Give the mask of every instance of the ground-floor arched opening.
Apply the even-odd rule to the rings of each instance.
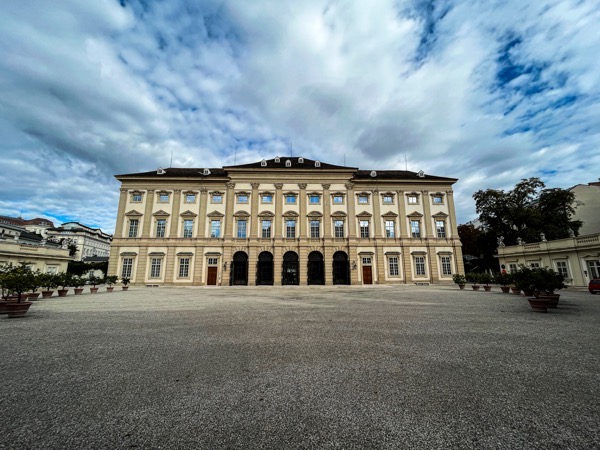
[[[259,254],[258,258],[256,278],[256,285],[273,285],[274,280],[273,261],[273,256],[271,252],[264,251]]]
[[[230,281],[230,285],[248,285],[248,255],[244,252],[240,251],[233,254],[233,260],[231,266]]]
[[[350,285],[350,275],[348,255],[344,251],[339,251],[333,254],[333,284]]]
[[[299,258],[297,252],[289,251],[284,254],[283,258],[282,277],[282,285],[299,285]]]
[[[310,285],[325,285],[324,262],[323,254],[317,251],[312,251],[308,256],[308,266],[307,283]]]

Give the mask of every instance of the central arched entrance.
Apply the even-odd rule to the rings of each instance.
[[[240,251],[233,254],[233,260],[231,266],[230,281],[230,285],[248,285],[248,255],[244,252]]]
[[[256,285],[273,285],[273,279],[274,281],[273,272],[273,256],[270,252],[264,251],[259,254],[258,259],[256,279]]]
[[[308,276],[307,283],[310,285],[325,285],[324,266],[324,261],[323,254],[317,251],[312,251],[308,256]]]
[[[339,284],[350,285],[350,276],[348,255],[344,251],[339,251],[333,254],[333,284]]]
[[[284,254],[283,258],[283,262],[282,285],[298,285],[299,283],[298,269],[299,265],[299,258],[297,252],[289,251]]]

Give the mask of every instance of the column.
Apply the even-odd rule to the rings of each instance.
[[[351,285],[359,285],[358,273],[359,275],[358,253],[358,249],[356,245],[350,245],[349,249],[350,271]]]
[[[377,246],[375,250],[376,250],[375,254],[377,267],[377,277],[376,284],[384,284],[386,280],[385,279],[385,274],[387,262],[387,259],[384,254],[384,248],[381,246]]]
[[[308,237],[308,229],[306,213],[306,202],[307,204],[306,195],[306,191],[307,183],[299,183],[298,186],[300,190],[299,197],[299,235],[297,235],[301,238]],[[300,282],[302,283],[302,279]]]
[[[380,206],[380,196],[378,190],[372,191],[373,211],[374,230],[375,234],[374,235],[376,238],[383,237],[382,232],[382,222]]]
[[[152,216],[152,211],[154,199],[154,189],[148,189],[146,193],[145,206],[143,221],[142,233],[141,237],[146,238],[150,237],[151,222]]]
[[[179,214],[180,214],[181,193],[181,189],[174,189],[172,213],[169,238],[174,238],[178,237],[178,228],[180,220]]]
[[[205,238],[207,234],[206,233],[206,224],[207,202],[208,204],[207,195],[207,188],[203,187],[200,190],[200,211],[198,219],[198,223],[197,236],[199,238]]]
[[[227,189],[226,194],[226,210],[224,220],[225,220],[224,229],[224,234],[223,236],[225,239],[233,237],[233,227],[234,219],[233,214],[234,200],[235,192],[234,194],[235,183],[229,181],[226,185]]]
[[[203,247],[199,246],[195,248],[194,257],[194,263],[193,280],[192,285],[203,285],[202,277],[203,273],[204,262]]]
[[[137,284],[145,284],[147,273],[147,267],[148,251],[147,247],[140,247],[139,252],[137,259],[137,264],[135,280],[131,280]]]
[[[400,236],[403,240],[409,238],[409,225],[407,222],[406,207],[405,202],[404,191],[398,189],[397,194],[398,208],[400,232]]]
[[[325,276],[325,285],[333,285],[333,249],[326,244],[324,248],[323,248]]]
[[[331,207],[330,184],[322,184],[323,192],[323,220],[324,238],[332,238],[332,228]]]
[[[124,225],[123,223],[128,194],[128,190],[121,187],[120,193],[116,223],[114,235],[114,239],[123,237],[123,231]]]
[[[423,190],[421,192],[422,202],[424,209],[424,222],[425,232],[424,237],[429,238],[433,238],[434,236],[432,231],[431,214],[430,204],[429,191]]]
[[[348,213],[347,222],[348,236],[351,238],[356,238],[357,236],[356,230],[357,222],[356,224],[355,203],[354,186],[351,182],[346,184],[347,192],[347,199],[346,197],[347,205],[347,209]]]
[[[107,275],[117,275],[121,279],[121,274],[117,272],[118,268],[119,258],[120,247],[113,244],[110,250],[110,254],[108,264]]]
[[[308,247],[301,247],[298,249],[299,259],[299,285],[307,285],[308,271]]]
[[[168,247],[164,260],[165,266],[165,284],[174,284],[174,275],[176,270],[175,265],[178,263],[176,255],[175,256],[176,248],[174,247]]]
[[[251,244],[251,245],[248,249],[248,286],[256,286],[256,277],[258,254],[258,248]]]
[[[274,268],[274,286],[282,286],[282,269],[283,255],[283,251],[281,246],[274,246],[273,250],[274,262],[273,260]]]
[[[282,190],[283,186],[283,183],[275,183],[276,192],[275,201],[275,206],[274,229],[274,238],[283,238],[282,210],[283,206],[283,194]],[[280,283],[281,285],[281,274],[279,274]]]
[[[458,239],[459,235],[458,234],[456,217],[455,208],[453,197],[453,191],[451,190],[446,191],[448,211],[449,214],[447,228],[452,231],[450,237],[454,239]]]
[[[261,183],[252,183],[251,204],[250,230],[250,238],[258,238],[259,229],[260,225],[258,217],[259,198],[258,189]]]

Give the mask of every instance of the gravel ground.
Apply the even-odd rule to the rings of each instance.
[[[376,286],[372,287],[162,288],[131,287],[129,291],[38,300],[24,319],[0,318],[0,376],[2,380],[0,449],[62,448],[67,449],[117,449],[124,448],[181,449],[260,448],[285,449],[305,448],[500,449],[600,449],[600,297],[581,291],[563,291],[558,309],[545,314],[531,312],[525,297],[495,292],[476,292],[441,286]]]

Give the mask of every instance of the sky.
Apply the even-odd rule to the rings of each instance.
[[[522,0],[375,0],[365,1],[182,0],[30,0],[26,2],[0,2],[0,216],[45,217],[58,223],[72,220],[114,232],[119,189],[115,174],[147,171],[162,167],[171,167],[216,167],[253,162],[290,154],[363,169],[405,169],[456,178],[455,199],[459,224],[477,217],[472,194],[483,188],[510,189],[522,178],[538,176],[550,187],[564,187],[596,181],[600,175],[600,12],[598,0],[561,0],[526,2]]]

